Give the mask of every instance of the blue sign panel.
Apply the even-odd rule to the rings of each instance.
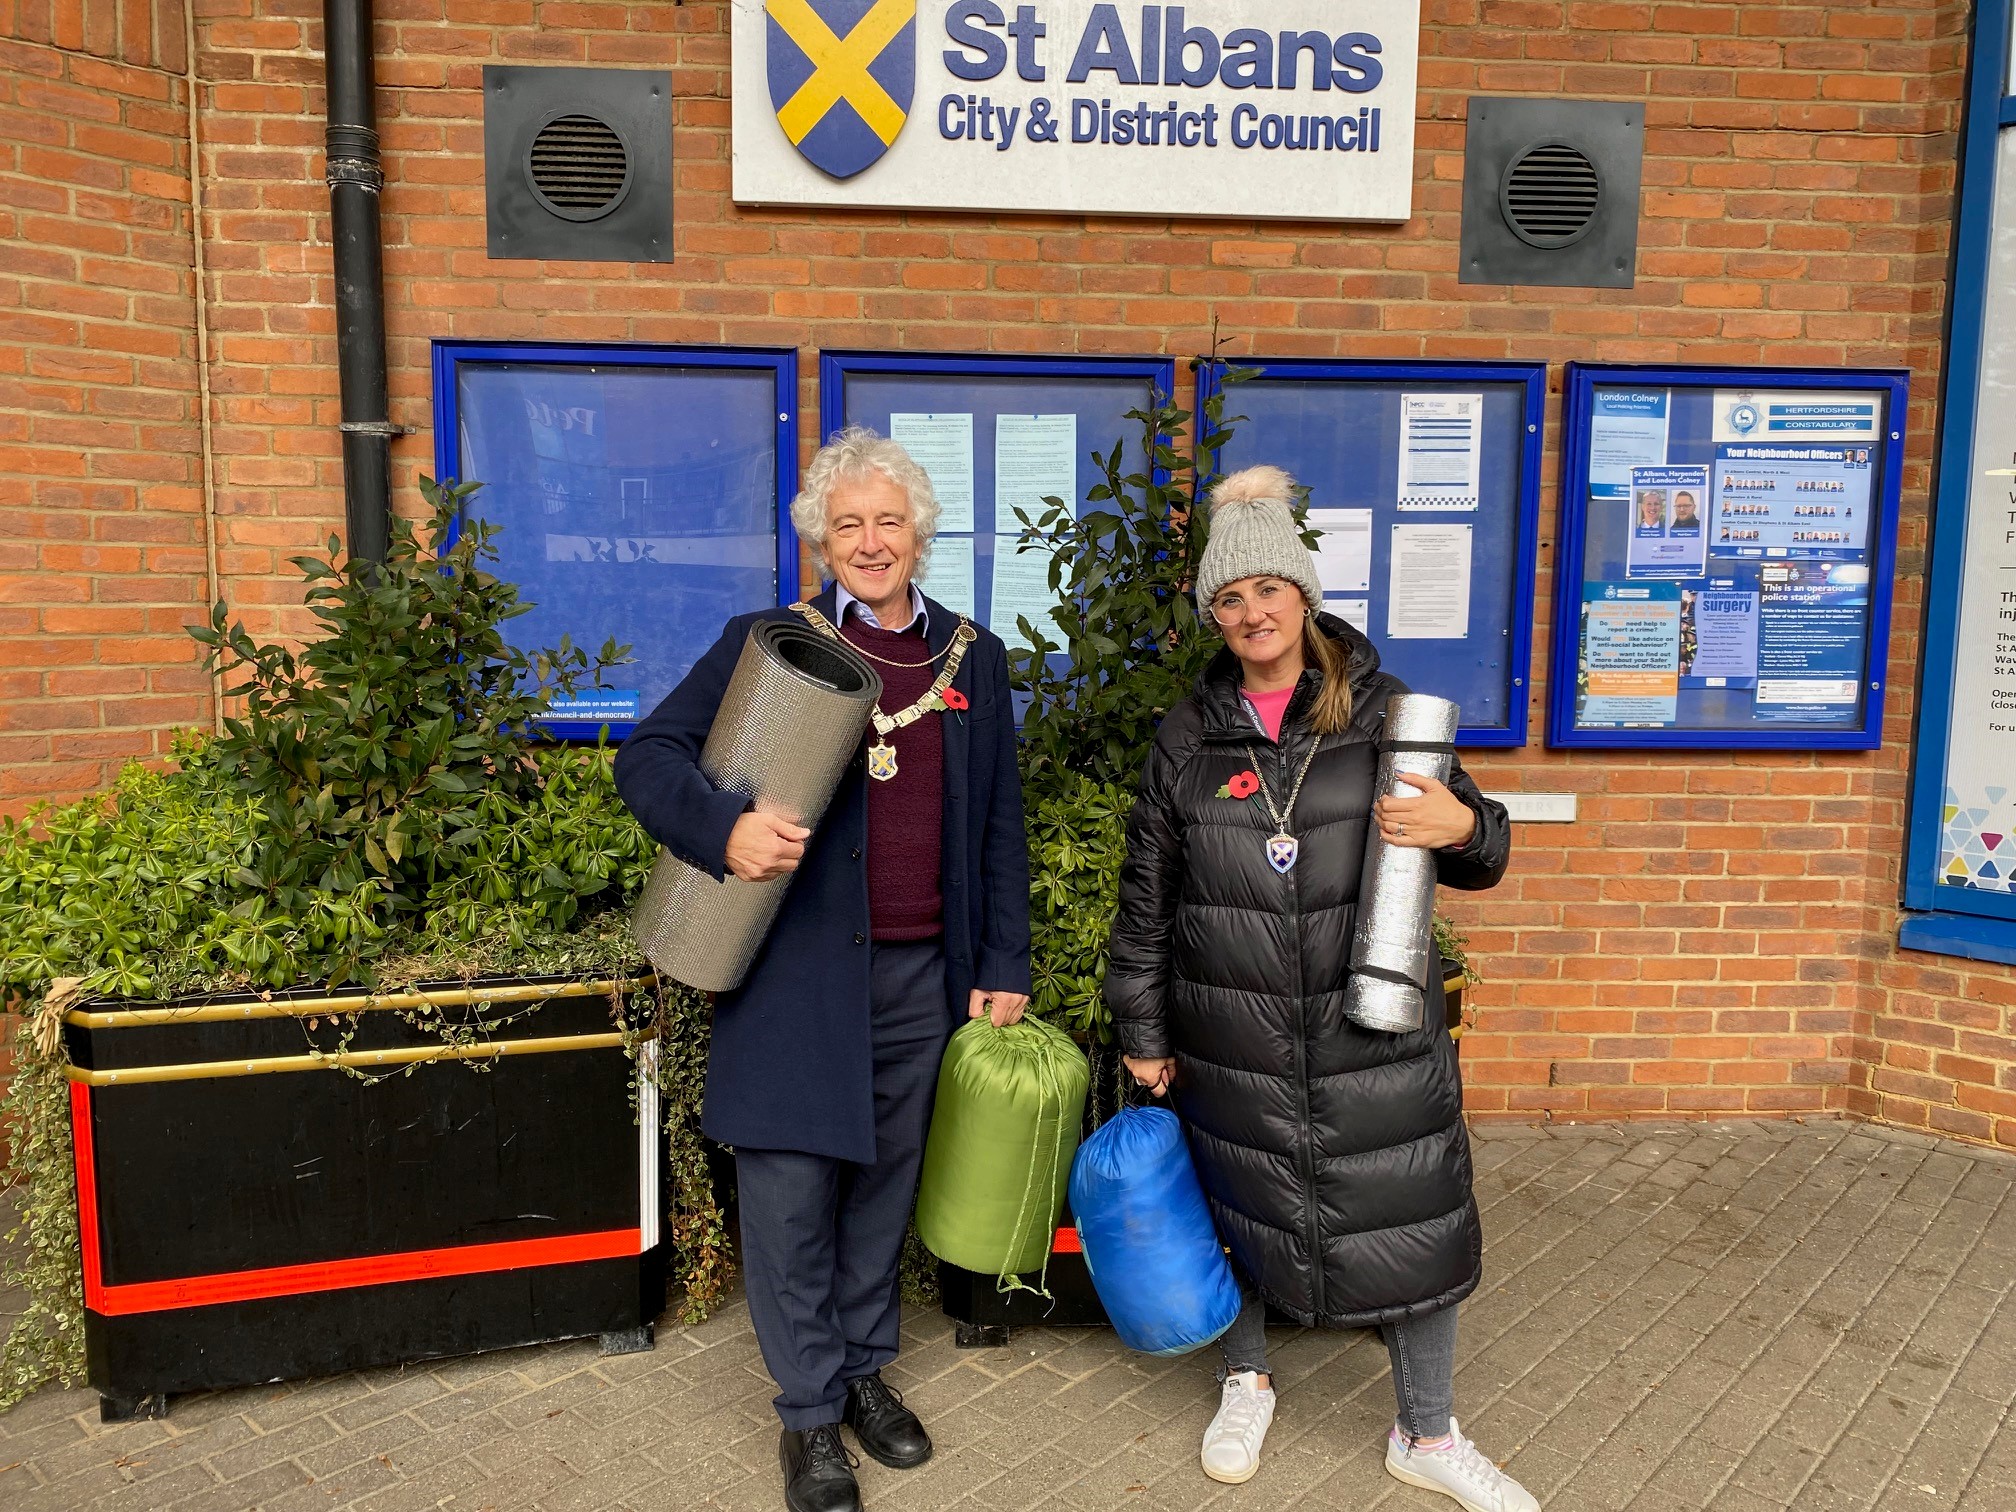
[[[604,677],[610,685],[555,704],[548,732],[563,738],[591,738],[606,724],[618,739],[674,687],[734,615],[794,597],[796,549],[782,509],[795,484],[795,354],[662,348],[503,346],[438,343],[434,352],[438,475],[482,483],[468,507],[474,515],[501,527],[499,570],[533,607],[505,629],[513,644],[533,649],[556,645],[563,634],[592,652],[610,638],[631,646],[633,661]]]
[[[1309,524],[1320,532],[1317,558],[1328,610],[1364,630],[1381,654],[1382,664],[1414,690],[1448,698],[1461,705],[1460,743],[1470,746],[1520,747],[1526,739],[1545,366],[1537,363],[1254,361],[1260,375],[1227,390],[1226,417],[1243,416],[1216,462],[1220,473],[1265,462],[1284,467],[1309,489]]]
[[[1557,622],[1552,660],[1550,745],[1872,748],[1878,744],[1906,391],[1903,373],[1587,367],[1569,365],[1558,601],[1585,605],[1580,623]],[[1626,669],[1616,664],[1612,620],[1630,610],[1591,607],[1624,583],[1666,582],[1677,596],[1671,659]]]

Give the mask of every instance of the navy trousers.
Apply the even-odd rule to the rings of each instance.
[[[872,947],[871,982],[876,1153],[872,1164],[860,1165],[796,1151],[736,1148],[743,1272],[752,1321],[766,1366],[780,1389],[774,1403],[784,1427],[800,1431],[840,1420],[848,1381],[873,1373],[897,1357],[900,1339],[899,1260],[913,1205],[939,1067],[951,1030],[940,942],[877,945]]]

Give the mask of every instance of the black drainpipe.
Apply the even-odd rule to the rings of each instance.
[[[380,211],[383,180],[375,118],[370,0],[325,0],[325,61],[327,96],[327,181],[331,196],[336,320],[348,551],[355,558],[382,562],[388,546],[390,509],[390,440],[402,430],[389,424]]]

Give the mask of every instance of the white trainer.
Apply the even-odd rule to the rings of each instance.
[[[1450,1428],[1451,1445],[1435,1450],[1418,1449],[1389,1433],[1385,1463],[1388,1473],[1404,1483],[1450,1496],[1468,1512],[1539,1512],[1540,1502],[1462,1435],[1459,1424],[1452,1417]]]
[[[1201,1453],[1202,1469],[1208,1478],[1226,1484],[1242,1484],[1252,1479],[1257,1472],[1260,1451],[1275,1411],[1276,1392],[1258,1387],[1258,1373],[1248,1371],[1230,1374],[1224,1382],[1220,1408],[1205,1433]]]

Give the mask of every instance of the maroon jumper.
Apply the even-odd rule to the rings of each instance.
[[[884,738],[869,730],[868,743],[885,741],[897,750],[898,774],[888,781],[868,780],[867,869],[872,939],[879,942],[919,941],[938,937],[944,928],[941,880],[944,764],[941,713],[930,713]],[[879,707],[887,714],[898,713],[924,694],[936,680],[943,661],[919,667],[886,664],[924,662],[929,655],[920,615],[909,629],[893,632],[870,627],[850,613],[840,629],[850,643],[883,660],[873,663],[885,684]]]

